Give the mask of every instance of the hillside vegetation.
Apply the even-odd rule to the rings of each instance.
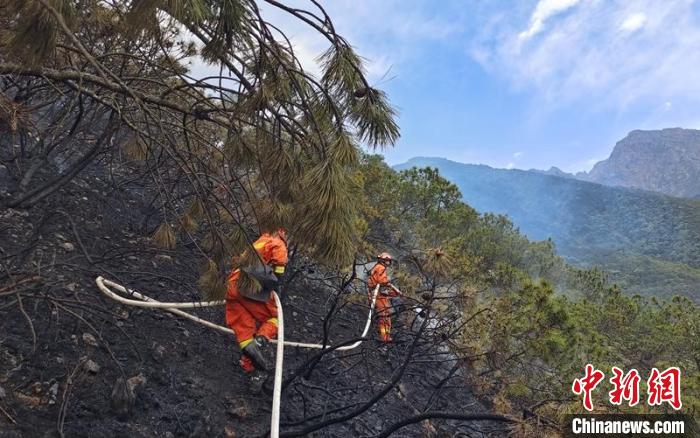
[[[623,368],[637,368],[643,376],[651,367],[678,362],[687,378],[684,389],[691,413],[697,414],[700,384],[698,332],[700,328],[700,309],[686,298],[678,296],[667,302],[639,297],[611,283],[602,271],[576,269],[559,258],[551,241],[530,241],[522,235],[508,218],[488,213],[480,214],[463,202],[459,189],[440,175],[434,168],[412,168],[395,173],[376,157],[368,157],[364,171],[370,198],[380,201],[371,229],[370,240],[390,241],[411,258],[425,259],[421,273],[429,273],[429,283],[421,282],[408,270],[402,284],[412,284],[411,290],[435,289],[435,308],[450,321],[443,326],[452,349],[464,358],[469,370],[469,382],[501,412],[530,411],[556,422],[562,414],[580,409],[580,400],[572,397],[570,383],[586,363],[598,364],[610,374],[609,367],[616,364]],[[637,407],[635,413],[649,408]],[[609,404],[598,409],[609,410]]]
[[[507,436],[559,436],[567,413],[582,411],[580,398],[571,393],[571,384],[591,362],[609,374],[611,366],[636,367],[645,377],[653,367],[679,366],[683,374],[683,412],[699,415],[700,311],[689,299],[647,300],[614,286],[601,270],[573,268],[557,255],[553,242],[529,240],[505,215],[477,211],[455,185],[431,167],[394,172],[378,155],[364,155],[360,146],[391,147],[400,133],[386,95],[368,83],[362,61],[316,1],[305,11],[279,1],[264,3],[313,30],[330,45],[320,59],[321,78],[305,73],[282,29],[267,21],[257,1],[214,2],[202,1],[94,2],[37,0],[0,5],[0,370],[0,434],[4,436],[257,437],[270,436],[270,395],[251,392],[237,364],[241,352],[231,338],[165,313],[117,305],[94,288],[98,274],[167,302],[214,300],[225,295],[229,270],[258,264],[250,244],[263,232],[286,226],[290,259],[280,287],[287,340],[340,345],[362,341],[354,351],[285,349],[280,436]],[[368,310],[367,291],[357,272],[381,251],[390,251],[396,259],[391,275],[406,294],[395,316],[394,342],[382,345],[376,338],[376,324],[368,337],[359,338]],[[219,75],[201,82],[189,75],[187,64],[194,56],[216,67]],[[209,307],[193,310],[206,319],[223,324],[223,310]],[[605,402],[606,381],[595,396],[599,411],[627,410]],[[633,412],[670,411],[671,407],[636,406]],[[690,257],[695,252],[680,247],[678,257]]]
[[[663,303],[625,295],[599,271],[574,269],[557,256],[551,242],[530,242],[503,216],[478,213],[462,201],[458,188],[430,168],[395,172],[377,156],[362,156],[354,174],[362,207],[356,225],[359,238],[354,249],[357,262],[369,261],[379,249],[392,251],[399,261],[392,274],[407,296],[396,320],[395,342],[384,352],[373,335],[353,354],[315,354],[287,349],[282,429],[287,436],[352,434],[381,435],[400,428],[409,434],[469,433],[524,436],[558,435],[565,413],[581,411],[581,401],[570,393],[571,381],[582,374],[584,364],[592,363],[609,374],[611,365],[637,369],[645,376],[652,367],[678,366],[683,370],[683,410],[697,416],[700,383],[698,369],[700,310],[685,298]],[[212,436],[227,430],[248,436],[264,436],[268,429],[267,398],[248,394],[244,378],[234,365],[238,356],[229,339],[201,327],[153,312],[116,306],[95,292],[94,277],[101,273],[166,301],[199,300],[206,292],[197,289],[198,265],[206,261],[181,231],[174,249],[159,248],[138,223],[158,224],[146,208],[155,192],[130,185],[114,187],[99,163],[40,204],[29,209],[4,209],[2,218],[4,265],[2,302],[0,384],[6,394],[3,405],[20,424],[0,423],[9,432],[30,434],[55,427],[70,436],[91,432],[100,437],[128,431],[129,436]],[[334,343],[355,339],[364,321],[366,306],[364,284],[352,281],[352,265],[335,270],[300,252],[293,258],[284,295],[288,339],[311,341],[328,337]],[[124,376],[138,382],[133,408],[126,421],[110,406],[114,382]],[[428,309],[431,323],[417,333],[413,322],[414,307]],[[512,425],[474,422],[482,413],[511,419]],[[605,402],[605,383],[597,394],[596,405],[600,410],[618,410]],[[201,315],[221,323],[222,314],[216,308]],[[129,176],[118,171],[112,176],[127,181]],[[431,419],[433,415],[446,415],[453,420]]]
[[[494,169],[487,166],[468,165],[435,158],[416,158],[396,168],[402,169],[414,166],[433,166],[460,188],[464,200],[481,212],[494,212],[507,215],[523,233],[535,240],[552,239],[556,245],[557,251],[573,264],[584,267],[598,266],[613,273],[613,280],[621,284],[628,293],[669,298],[675,295],[684,295],[698,302],[700,298],[700,201],[672,197],[645,191],[611,187],[528,171]]]

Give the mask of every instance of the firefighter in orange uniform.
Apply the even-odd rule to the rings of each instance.
[[[238,281],[241,274],[239,269],[235,269],[229,275],[227,283],[226,310],[226,324],[234,331],[242,353],[239,363],[242,369],[250,375],[254,388],[256,383],[262,384],[267,377],[267,370],[271,368],[262,351],[269,341],[276,337],[278,328],[277,309],[274,299],[270,290],[265,289],[257,296],[248,296],[238,288]],[[252,244],[264,264],[270,267],[276,276],[284,274],[285,267],[288,261],[288,256],[285,230],[281,228],[273,233],[264,233]]]
[[[392,262],[392,256],[385,252],[377,256],[378,263],[372,269],[368,281],[368,288],[371,300],[371,295],[375,287],[379,285],[380,287],[375,304],[376,309],[379,319],[378,323],[379,337],[382,342],[391,342],[391,328],[392,324],[391,317],[391,304],[390,300],[392,297],[401,296],[401,292],[391,283],[387,273],[387,268]]]

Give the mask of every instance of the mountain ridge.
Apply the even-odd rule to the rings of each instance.
[[[427,166],[437,168],[443,176],[458,186],[465,201],[480,212],[490,212],[507,215],[530,238],[538,240],[553,239],[560,254],[571,262],[585,267],[600,266],[613,273],[613,279],[626,286],[631,292],[666,297],[681,293],[700,301],[700,219],[700,201],[674,197],[659,193],[640,189],[608,186],[602,184],[519,169],[495,169],[489,166],[465,164],[441,158],[417,157],[393,167],[398,170]],[[636,266],[642,263],[652,267],[652,272],[637,272]]]
[[[553,165],[548,170],[530,169],[535,172],[602,184],[614,187],[636,188],[682,198],[700,199],[700,130],[680,128],[666,128],[659,130],[632,130],[622,139],[616,143],[608,158],[597,162],[589,172],[566,173]]]
[[[616,144],[608,158],[595,164],[591,171],[575,175],[580,179],[615,186],[640,188],[679,197],[692,198],[700,198],[700,130],[677,128],[667,128],[660,130],[634,130]]]

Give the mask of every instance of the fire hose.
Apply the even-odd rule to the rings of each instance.
[[[225,305],[226,300],[212,301],[184,302],[164,302],[158,301],[145,295],[99,276],[96,280],[96,284],[101,292],[108,297],[122,304],[132,306],[144,308],[160,309],[191,320],[218,331],[231,335],[235,335],[234,331],[230,328],[213,323],[179,309],[201,308]],[[279,437],[280,405],[284,346],[317,349],[329,348],[329,345],[321,344],[284,341],[284,318],[281,303],[277,294],[274,290],[272,294],[278,310],[278,338],[270,341],[277,344],[273,394],[273,401],[271,417],[271,438]],[[338,351],[345,351],[354,349],[362,343],[369,330],[376,299],[379,289],[379,284],[373,289],[371,302],[366,323],[360,340],[346,346],[334,348]],[[129,296],[137,299],[126,298],[116,293],[112,289]]]

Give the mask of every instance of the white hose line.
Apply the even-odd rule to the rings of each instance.
[[[197,317],[178,309],[183,308],[198,308],[224,305],[226,300],[202,302],[176,303],[170,302],[160,302],[114,282],[107,280],[100,276],[95,280],[100,291],[108,297],[122,304],[145,308],[154,308],[161,309],[186,318],[216,330],[226,333],[235,335],[234,331],[227,327],[221,326]],[[270,342],[277,344],[276,351],[276,359],[274,376],[273,401],[271,415],[271,438],[278,438],[281,406],[281,397],[284,349],[284,345],[305,348],[323,349],[329,347],[321,344],[315,344],[284,341],[284,319],[282,306],[277,293],[273,291],[273,296],[278,312],[278,330],[277,339]],[[373,290],[371,303],[367,321],[361,337],[365,338],[371,324],[371,318],[379,288],[379,284]],[[362,339],[350,345],[336,348],[339,352],[353,349],[361,344]],[[140,301],[125,298],[113,292],[110,287],[136,298]]]
[[[277,294],[274,290],[272,294],[278,310],[278,330],[277,337],[278,341],[276,351],[276,359],[274,376],[273,401],[271,415],[271,438],[278,438],[279,432],[281,401],[282,377],[284,353],[284,319],[282,306]]]
[[[100,276],[96,278],[96,283],[99,289],[104,295],[122,304],[127,305],[144,308],[154,308],[163,310],[191,320],[218,331],[229,334],[235,335],[234,331],[227,327],[218,325],[178,309],[185,308],[199,308],[224,305],[226,300],[214,301],[186,302],[160,302],[138,292],[106,279]],[[375,306],[376,299],[379,289],[379,285],[373,289],[372,299],[365,327],[360,337],[365,338],[369,331],[372,316]],[[285,346],[292,347],[315,349],[319,349],[330,348],[330,345],[287,341],[283,341]],[[337,351],[344,351],[351,350],[358,347],[363,341],[363,338],[349,345],[336,348]],[[137,300],[125,298],[114,292],[110,288],[137,298]],[[281,309],[281,305],[276,302],[278,309]],[[278,343],[277,340],[271,340],[272,343]],[[280,320],[280,329],[282,324]]]
[[[183,308],[198,308],[225,305],[225,300],[216,301],[180,303],[160,302],[114,282],[107,280],[100,276],[95,280],[100,291],[108,297],[123,304],[139,307],[161,309],[186,318],[216,330],[226,333],[235,335],[234,331],[227,327],[221,326],[178,309]],[[284,341],[284,319],[282,306],[277,293],[273,291],[272,295],[278,311],[278,328],[277,339],[270,342],[277,344],[276,351],[276,359],[274,376],[273,401],[271,415],[271,438],[278,438],[281,406],[281,397],[284,349],[285,345],[304,348],[322,349],[329,347],[324,345]],[[367,321],[361,337],[365,338],[371,324],[371,319],[379,289],[379,284],[373,290],[371,303]],[[353,349],[360,345],[362,339],[350,345],[337,348],[336,350],[341,351]],[[139,299],[139,301],[125,298],[113,292],[110,287]]]

